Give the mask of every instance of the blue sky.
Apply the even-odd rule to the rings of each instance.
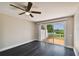
[[[54,24],[54,29],[64,29],[64,24],[62,23],[54,23],[53,26]]]

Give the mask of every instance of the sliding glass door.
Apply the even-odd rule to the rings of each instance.
[[[51,23],[47,24],[47,31],[48,35],[47,42],[49,43],[61,45],[64,45],[64,23],[62,22],[54,22],[56,23]]]

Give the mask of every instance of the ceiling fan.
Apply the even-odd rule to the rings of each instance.
[[[28,2],[28,5],[23,7],[23,8],[14,5],[16,5],[10,4],[10,6],[20,9],[20,10],[23,10],[24,12],[20,13],[19,15],[26,14],[26,15],[30,15],[31,17],[35,17],[32,15],[32,13],[35,13],[35,14],[41,14],[41,12],[38,11],[30,11],[32,7],[32,5],[33,5],[32,2]],[[23,9],[23,8],[25,8]]]

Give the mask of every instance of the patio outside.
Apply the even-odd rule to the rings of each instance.
[[[64,24],[60,23],[56,23],[54,24],[48,24],[47,26],[48,34],[48,38],[45,40],[46,42],[55,44],[64,45]]]

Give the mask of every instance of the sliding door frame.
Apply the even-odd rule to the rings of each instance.
[[[48,24],[59,23],[63,23],[64,25],[64,45],[62,46],[66,46],[66,21],[58,21],[56,22],[52,22]],[[53,44],[55,44],[54,41],[54,37],[53,40]],[[59,44],[58,44],[56,45],[61,45]],[[54,32],[54,31],[53,30],[53,32]]]

